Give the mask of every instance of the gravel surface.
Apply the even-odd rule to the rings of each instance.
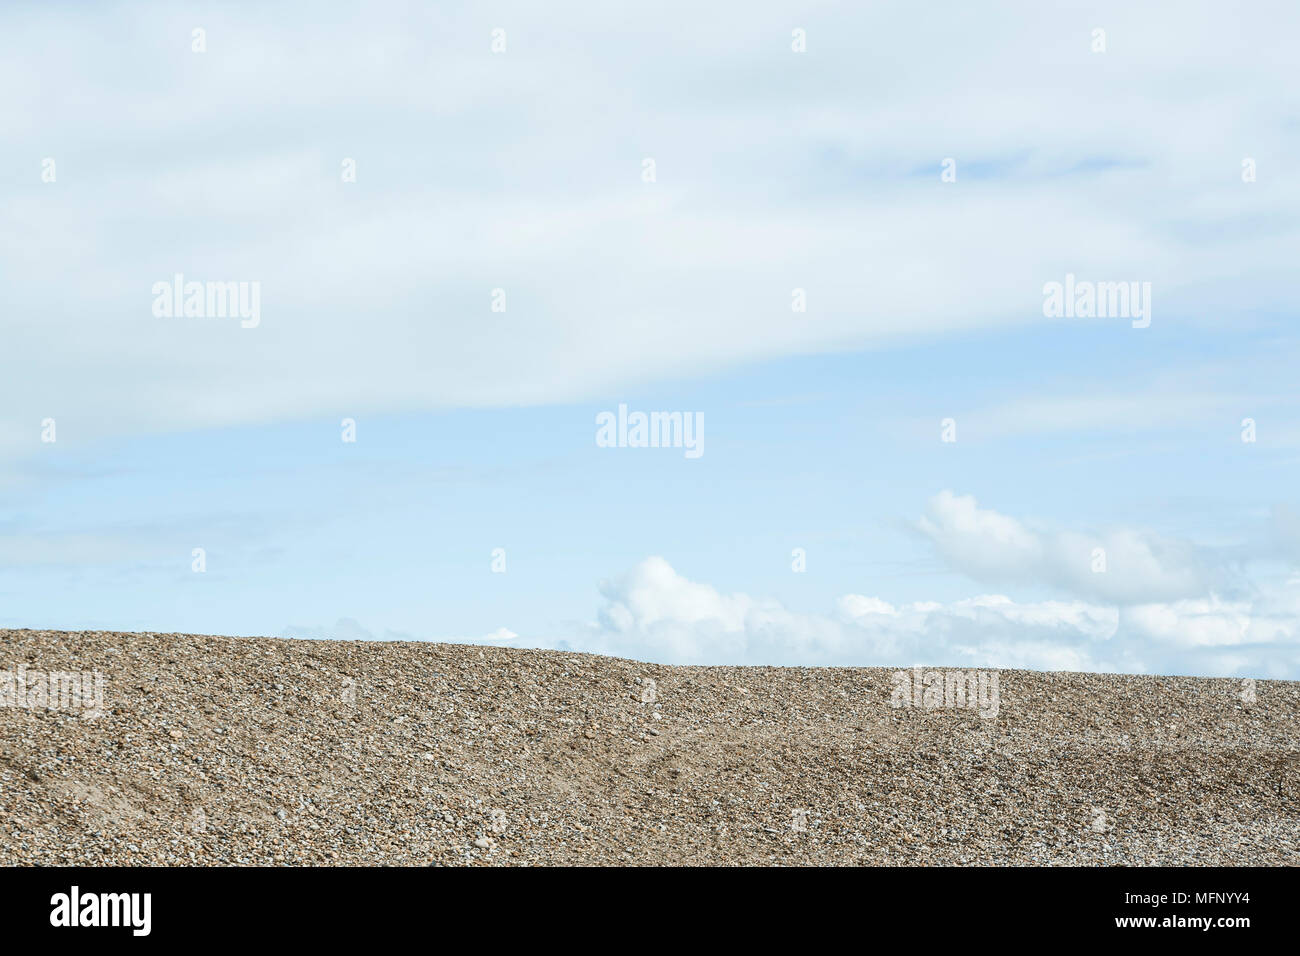
[[[0,864],[373,864],[394,865],[645,864],[1300,864],[1300,682],[999,671],[997,717],[958,707],[892,706],[896,671],[878,668],[669,667],[574,653],[428,643],[332,642],[177,635],[0,630],[0,672],[101,671],[105,678],[102,710],[0,707]]]

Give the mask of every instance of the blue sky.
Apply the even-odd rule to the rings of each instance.
[[[1183,5],[1177,18],[1120,4],[1006,5],[998,16],[953,6],[856,10],[829,4],[663,5],[631,12],[504,3],[426,10],[416,4],[322,5],[310,20],[257,5],[95,5],[77,22],[24,3],[0,11],[0,281],[4,289],[0,393],[0,626],[492,641],[688,663],[938,664],[1300,677],[1300,391],[1296,390],[1300,95],[1289,46],[1300,20],[1287,4]],[[1042,286],[1065,278],[1152,283],[1152,321],[1045,318]],[[260,282],[261,322],[153,315],[151,286],[180,272],[195,280]],[[598,448],[595,416],[619,406],[702,416],[704,455],[692,461],[678,448]],[[807,30],[807,52],[791,51],[792,29]],[[807,290],[807,312],[790,310],[794,288]],[[342,418],[356,419],[356,442],[341,441]]]

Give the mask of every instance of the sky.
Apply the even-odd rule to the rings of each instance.
[[[1300,412],[1297,263],[1300,252],[1300,8],[1288,3],[1134,5],[1125,3],[883,4],[757,2],[707,5],[320,3],[310,9],[253,3],[3,4],[0,26],[0,626],[366,639],[449,640],[588,651],[664,663],[1011,667],[1300,679]],[[678,413],[695,426],[696,450],[602,441],[597,421],[619,410]],[[1138,283],[1142,314],[1050,315],[1046,288],[1064,283]],[[257,284],[257,312],[199,315],[168,309],[175,275],[184,282]]]

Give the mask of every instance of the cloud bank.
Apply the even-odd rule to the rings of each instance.
[[[562,643],[575,649],[675,664],[901,666],[914,664],[1127,673],[1157,673],[1300,678],[1300,576],[1252,599],[1229,601],[1213,595],[1202,598],[1118,606],[1081,600],[1017,601],[1003,594],[984,594],[953,602],[920,602],[898,605],[865,594],[845,594],[827,614],[796,613],[772,601],[724,593],[679,575],[663,558],[651,557],[602,590],[605,600],[597,623],[577,639]]]
[[[1251,581],[1230,578],[1211,550],[1135,528],[1114,528],[1098,533],[1031,528],[1021,520],[978,505],[976,499],[945,490],[932,498],[916,527],[950,568],[974,579],[1034,590],[1050,589],[1065,595],[1055,600],[1024,601],[1001,594],[981,594],[963,600],[895,605],[875,595],[847,594],[826,614],[795,613],[772,601],[721,592],[680,575],[665,559],[653,556],[600,589],[605,601],[596,623],[581,640],[584,648],[672,663],[695,664],[886,665],[922,664],[1110,672],[1300,677],[1300,573]],[[1105,550],[1105,569],[1094,571],[1097,548]]]
[[[824,614],[793,611],[773,600],[722,591],[682,575],[660,556],[648,557],[622,575],[599,585],[603,602],[594,621],[556,637],[517,635],[503,628],[478,643],[498,643],[504,634],[517,646],[561,648],[671,664],[825,666],[953,666],[1124,673],[1155,673],[1300,679],[1300,574],[1252,583],[1231,598],[1217,592],[1203,552],[1186,543],[1166,540],[1139,529],[1114,529],[1099,537],[1080,532],[1036,531],[1014,518],[978,506],[976,500],[946,491],[934,496],[917,528],[954,567],[975,577],[997,577],[1024,587],[1055,587],[1067,594],[1051,600],[1019,600],[996,592],[954,601],[895,604],[861,592],[843,595]],[[1098,539],[1114,552],[1115,562],[1104,574],[1088,570],[1088,548]],[[285,636],[308,636],[300,628]]]

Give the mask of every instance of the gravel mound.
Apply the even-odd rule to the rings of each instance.
[[[52,671],[101,672],[103,707],[0,706],[0,864],[516,865],[525,864],[1266,864],[1300,865],[1300,682],[996,671],[996,714],[898,691],[915,674],[879,668],[670,667],[574,653],[426,643],[334,642],[154,634],[0,630],[0,700],[21,666],[29,689]]]

